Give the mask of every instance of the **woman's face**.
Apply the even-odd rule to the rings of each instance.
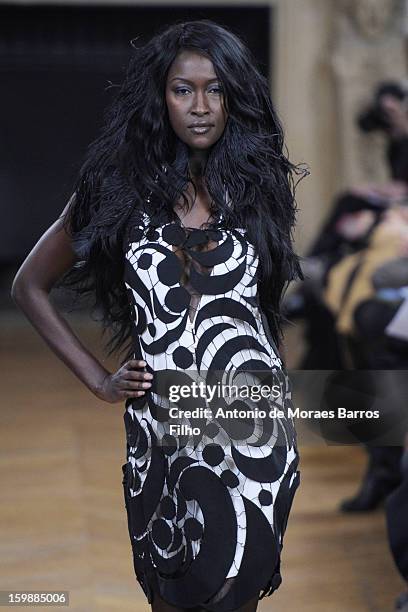
[[[224,98],[221,83],[217,77],[212,63],[208,58],[193,51],[183,50],[176,57],[169,70],[166,85],[166,100],[170,123],[176,135],[192,150],[203,150],[207,149],[216,143],[223,133],[228,116],[224,106]]]

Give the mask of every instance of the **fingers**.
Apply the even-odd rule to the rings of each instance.
[[[128,369],[139,368],[143,368],[147,365],[145,361],[143,360],[129,360],[125,365],[126,368]]]
[[[145,389],[149,389],[151,386],[150,380],[154,377],[151,373],[142,370],[148,364],[143,360],[130,359],[124,366],[121,373],[120,390],[123,398],[138,397],[145,395]]]
[[[143,382],[144,381],[134,381],[134,382],[127,380],[122,380],[120,383],[120,387],[124,389],[137,390],[143,389],[147,389],[151,387],[151,383],[147,381]]]
[[[144,395],[146,391],[121,391],[119,394],[119,399],[118,401],[129,398],[138,398]]]
[[[135,397],[135,398],[143,396],[145,393],[145,391],[122,391],[122,399],[130,398]]]
[[[123,376],[125,380],[151,380],[154,376],[150,373],[148,372],[132,371],[128,370],[124,372]]]
[[[146,372],[128,371],[123,374],[119,384],[121,388],[127,393],[127,397],[132,397],[134,393],[136,397],[138,397],[145,394],[145,389],[150,389],[152,385],[151,380],[154,376],[150,373]]]
[[[123,370],[121,378],[127,381],[147,381],[151,380],[154,375],[149,372],[145,372],[139,368],[143,368],[142,364],[146,364],[146,362],[142,360],[132,359],[126,363]],[[133,369],[138,367],[139,369]]]
[[[142,360],[129,360],[125,365],[123,371],[123,378],[126,380],[133,380],[137,381],[142,380],[151,380],[154,376],[149,372],[142,370],[143,364],[146,365],[146,362]]]

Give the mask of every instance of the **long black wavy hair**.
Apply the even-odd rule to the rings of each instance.
[[[177,138],[170,125],[165,98],[165,85],[168,71],[177,54],[184,49],[197,51],[210,59],[222,84],[228,117],[223,135],[210,150],[204,172],[207,189],[212,199],[211,210],[222,214],[227,227],[244,227],[260,261],[259,293],[260,303],[268,319],[275,342],[279,343],[282,333],[281,303],[285,288],[291,280],[303,279],[299,256],[293,251],[292,236],[296,213],[294,176],[308,173],[304,168],[292,164],[284,153],[283,129],[272,104],[267,81],[260,73],[249,50],[237,36],[209,19],[173,24],[157,34],[147,44],[137,47],[132,40],[132,55],[125,77],[113,102],[105,111],[101,133],[89,147],[74,188],[70,204],[64,217],[64,226],[70,234],[79,260],[61,280],[59,284],[94,296],[93,312],[100,312],[104,332],[111,330],[105,348],[109,355],[120,349],[128,349],[123,362],[131,356],[131,321],[128,298],[123,279],[124,268],[123,241],[135,211],[146,210],[147,203],[157,211],[164,209],[170,212],[181,196],[188,207],[184,193],[189,181],[187,146]],[[225,199],[226,187],[232,206]]]

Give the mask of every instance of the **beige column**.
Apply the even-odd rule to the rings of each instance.
[[[299,185],[297,191],[297,200],[299,208],[297,229],[295,234],[297,250],[302,253],[316,234],[320,222],[329,207],[335,190],[337,158],[336,116],[333,83],[328,51],[333,33],[333,15],[334,9],[332,0],[283,0],[277,4],[277,16],[274,34],[276,63],[274,73],[275,103],[284,124],[290,159],[295,163],[306,162],[311,172]]]
[[[385,139],[381,133],[363,134],[356,128],[354,118],[370,101],[374,90],[379,82],[387,80],[400,80],[406,78],[406,66],[404,42],[402,3],[398,0],[343,0],[338,3],[335,15],[336,29],[335,41],[332,54],[332,61],[336,92],[340,163],[341,173],[339,177],[341,186],[362,182],[388,180],[389,174],[384,155]]]

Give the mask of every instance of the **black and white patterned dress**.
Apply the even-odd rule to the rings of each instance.
[[[146,370],[153,374],[152,387],[140,398],[126,400],[124,419],[127,437],[126,463],[122,466],[124,494],[136,576],[150,604],[154,590],[171,605],[186,608],[199,606],[217,612],[234,611],[258,594],[260,599],[276,590],[281,583],[280,560],[282,541],[294,495],[299,484],[298,455],[293,421],[287,414],[287,406],[292,406],[290,381],[276,349],[258,302],[257,279],[258,258],[243,229],[226,229],[220,214],[213,229],[185,228],[175,212],[173,217],[138,212],[129,226],[124,245],[125,269],[124,279],[131,311],[134,358],[146,360]],[[205,416],[183,418],[186,409],[192,408],[192,399],[171,401],[166,393],[168,377],[171,384],[184,384],[194,380],[233,385],[235,381],[279,385],[281,394],[272,400],[234,399],[200,400],[199,405],[206,409]],[[286,415],[275,418],[246,418],[216,418],[219,405],[226,408],[269,409],[276,407]],[[169,409],[179,407],[180,419],[169,418]],[[189,433],[174,431],[175,422],[185,425]],[[192,312],[193,294],[199,301]]]

